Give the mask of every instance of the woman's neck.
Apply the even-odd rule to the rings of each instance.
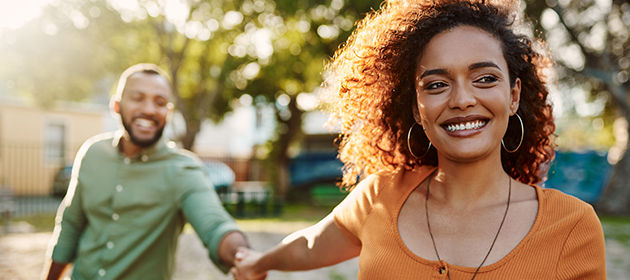
[[[482,205],[504,200],[507,193],[507,187],[511,179],[503,169],[501,164],[500,153],[484,159],[471,162],[459,162],[450,160],[440,157],[437,171],[432,180],[431,187],[431,198],[439,200],[446,204],[445,206],[463,210]]]

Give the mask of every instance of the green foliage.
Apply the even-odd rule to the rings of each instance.
[[[536,30],[542,32],[557,64],[558,78],[565,92],[577,88],[585,90],[590,97],[582,101],[582,105],[591,102],[595,103],[605,97],[604,107],[594,115],[583,112],[569,112],[563,117],[575,119],[577,116],[581,123],[600,118],[606,122],[605,130],[595,137],[591,134],[594,130],[574,122],[559,122],[560,136],[568,139],[577,136],[581,138],[601,138],[597,141],[580,141],[597,149],[608,146],[614,141],[609,125],[616,116],[630,117],[630,105],[628,97],[630,93],[630,83],[628,77],[630,69],[630,4],[625,1],[612,0],[608,1],[585,0],[580,1],[525,1],[525,11]],[[581,111],[579,104],[572,109]],[[569,148],[583,148],[579,143],[578,146]],[[571,99],[566,93],[563,97]],[[570,131],[569,135],[563,134]]]
[[[381,1],[335,0],[242,0],[238,1],[218,0],[194,0],[178,2],[180,6],[164,6],[166,2],[155,0],[138,1],[138,7],[130,9],[106,0],[60,0],[48,8],[43,17],[26,27],[6,36],[14,36],[0,46],[5,67],[0,72],[0,78],[7,81],[11,91],[30,97],[40,104],[51,106],[58,100],[85,100],[95,96],[103,96],[111,92],[121,70],[137,62],[153,62],[167,69],[173,81],[176,108],[182,115],[186,124],[186,133],[179,138],[185,148],[191,148],[204,119],[219,121],[231,108],[232,101],[246,94],[254,96],[258,103],[270,103],[276,105],[277,130],[268,154],[281,168],[270,178],[285,178],[290,146],[295,146],[300,136],[303,108],[296,105],[298,94],[314,92],[321,84],[324,65],[351,32],[355,22]],[[280,190],[286,190],[286,180],[277,179]],[[275,102],[281,96],[289,102]]]

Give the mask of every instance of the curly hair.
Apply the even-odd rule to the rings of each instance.
[[[344,163],[344,174],[341,186],[352,187],[360,176],[372,174],[382,170],[411,169],[421,165],[437,165],[437,153],[434,149],[422,158],[415,158],[407,147],[407,132],[415,123],[412,108],[416,102],[414,79],[418,58],[429,41],[438,33],[463,25],[478,27],[495,37],[502,45],[503,56],[507,62],[510,82],[513,87],[517,77],[521,80],[521,97],[518,112],[526,128],[521,147],[515,153],[508,153],[502,150],[502,166],[511,177],[526,184],[537,183],[542,180],[542,171],[554,155],[552,136],[555,129],[551,105],[547,102],[546,74],[552,63],[545,50],[534,50],[534,44],[527,36],[514,34],[516,4],[504,3],[491,4],[484,1],[422,0],[391,0],[383,3],[378,11],[374,11],[358,22],[357,27],[345,44],[336,52],[327,68],[334,80],[328,80],[324,86],[335,92],[336,106],[332,119],[340,121],[339,157]],[[521,137],[519,123],[510,121],[504,141],[510,147],[516,147]]]

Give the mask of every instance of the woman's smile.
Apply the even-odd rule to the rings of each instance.
[[[456,137],[464,137],[471,136],[476,134],[481,133],[482,129],[489,123],[489,119],[485,117],[477,115],[473,115],[469,116],[461,117],[456,117],[450,118],[444,122],[440,125],[447,133],[448,135]]]

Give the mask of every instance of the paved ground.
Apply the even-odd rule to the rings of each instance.
[[[42,233],[13,233],[0,235],[0,280],[16,280],[39,279],[45,259],[47,245],[51,236],[50,232]],[[207,251],[203,246],[197,235],[186,231],[180,238],[176,259],[176,268],[174,279],[179,280],[206,280],[213,279],[217,280],[232,279],[230,275],[224,275],[212,265],[207,256]],[[270,272],[268,279],[273,280],[285,280],[356,279],[358,268],[358,259],[353,259],[335,266],[304,272]],[[295,227],[285,228],[283,229],[263,229],[257,232],[250,231],[246,233],[253,247],[259,250],[265,250],[281,241],[286,235],[288,230],[292,231]],[[23,230],[28,231],[28,226],[22,225]],[[302,228],[304,225],[298,224]]]
[[[39,279],[43,264],[46,248],[51,235],[50,231],[42,233],[15,233],[0,235],[0,280]],[[181,235],[177,255],[176,271],[174,278],[178,280],[199,280],[214,279],[218,280],[231,279],[214,268],[207,257],[207,253],[198,238],[194,233],[187,232]],[[289,280],[356,279],[358,264],[357,258],[328,268],[304,272],[294,272],[290,273],[276,272],[270,272],[268,279],[275,280],[285,279]],[[606,239],[608,279],[627,279],[630,274],[630,244],[628,240]],[[260,250],[265,250],[277,243],[290,231],[307,226],[304,224],[296,224],[290,227],[278,228],[270,228],[260,227],[255,224],[248,224],[243,226],[253,247]],[[626,230],[630,231],[628,227],[622,228],[605,228],[605,231]],[[18,229],[29,231],[28,225],[18,225]],[[250,229],[259,228],[255,231]]]

